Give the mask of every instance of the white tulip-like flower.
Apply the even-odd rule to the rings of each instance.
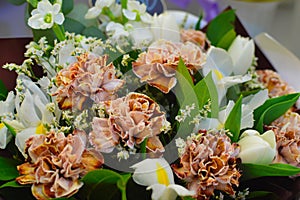
[[[231,45],[228,50],[228,52],[232,59],[233,63],[233,74],[236,75],[244,75],[252,65],[254,54],[255,48],[253,40],[242,36],[238,35],[235,39]]]
[[[92,19],[97,17],[102,13],[103,9],[107,7],[108,8],[114,4],[116,2],[113,0],[98,0],[95,2],[95,6],[89,9],[85,16],[86,19]]]
[[[15,106],[14,105],[15,96],[13,92],[11,90],[8,95],[5,101],[0,101],[0,149],[5,149],[6,145],[8,144],[12,137],[11,133],[8,130],[4,123],[7,120],[8,116],[12,114],[14,110]]]
[[[211,46],[209,50],[208,50],[206,63],[205,63],[203,68],[203,72],[205,76],[210,72],[212,71],[213,78],[217,88],[218,93],[219,103],[221,103],[226,94],[228,88],[237,84],[246,82],[247,81],[251,80],[251,76],[249,74],[243,75],[245,74],[234,74],[234,66],[233,61],[230,55],[226,50],[219,48],[218,48]]]
[[[106,27],[106,31],[108,35],[109,35],[112,40],[117,40],[121,37],[123,37],[121,36],[127,37],[129,36],[129,32],[126,30],[125,26],[119,23],[113,22],[114,21],[110,22],[109,22]]]
[[[15,141],[16,145],[21,153],[25,156],[25,143],[28,138],[35,134],[46,134],[46,129],[44,125],[46,124],[50,124],[54,118],[53,114],[50,110],[48,106],[50,105],[50,101],[42,90],[33,82],[28,78],[24,76],[19,75],[18,79],[22,82],[25,90],[24,94],[24,98],[21,104],[19,103],[21,98],[17,95],[15,103],[16,105],[17,116],[15,120],[5,122],[8,124],[17,132]]]
[[[177,196],[191,196],[195,195],[195,191],[190,191],[180,185],[175,184],[173,174],[170,166],[164,158],[160,158],[156,159],[147,159],[140,162],[131,167],[135,170],[133,174],[133,179],[136,183],[144,186],[148,186],[147,190],[148,189],[152,189],[152,194],[151,198],[154,200],[164,200],[166,199],[171,200],[175,200]]]
[[[260,133],[255,130],[246,130],[241,136],[240,141],[239,139],[238,143],[240,146],[240,151],[239,156],[242,160],[243,163],[267,164],[270,164],[274,158],[276,154],[276,140],[274,132],[270,130],[261,135],[260,134]]]
[[[36,29],[45,29],[52,28],[54,24],[55,23],[60,25],[63,24],[63,23],[65,19],[63,13],[60,12],[61,8],[61,4],[57,3],[56,2],[53,6],[48,0],[43,0],[38,3],[37,8],[32,11],[31,14],[32,15],[28,20],[28,24],[31,28]]]
[[[130,20],[135,21],[141,21],[145,23],[151,23],[152,18],[150,14],[146,12],[146,5],[134,0],[129,0],[127,3],[127,9],[123,9],[122,11],[125,17]]]
[[[254,95],[249,96],[244,99],[243,98],[242,108],[242,112],[240,129],[250,128],[253,127],[254,123],[253,114],[254,110],[265,102],[268,98],[268,90],[262,90],[260,91]],[[207,118],[202,120],[196,125],[195,130],[196,131],[202,129],[211,130],[209,129],[214,129],[219,130],[224,129],[225,123],[228,117],[234,106],[234,102],[230,100],[225,109],[224,109],[219,112],[218,119],[214,118]]]

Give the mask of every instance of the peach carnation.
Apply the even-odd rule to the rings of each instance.
[[[36,199],[47,199],[54,198],[69,197],[76,193],[81,188],[83,184],[79,179],[79,178],[84,176],[87,172],[101,167],[104,161],[102,155],[94,151],[85,149],[87,140],[85,131],[74,131],[74,134],[70,134],[66,137],[61,133],[51,132],[47,135],[39,135],[32,137],[26,141],[26,152],[28,155],[28,162],[22,164],[17,167],[20,174],[16,181],[21,184],[32,184],[32,192]]]
[[[89,136],[90,143],[94,146],[96,150],[107,153],[112,152],[116,145],[122,143],[132,149],[136,146],[139,146],[147,138],[146,148],[153,153],[159,153],[164,151],[164,147],[160,141],[158,136],[162,131],[163,126],[168,122],[165,117],[165,113],[161,112],[159,105],[146,95],[135,93],[130,93],[126,96],[115,100],[105,102],[106,111],[109,117],[107,118],[102,118],[94,117],[92,125],[92,131]]]
[[[146,82],[152,86],[157,88],[163,92],[167,93],[176,85],[177,81],[175,76],[176,70],[178,66],[180,58],[181,58],[190,71],[193,76],[193,71],[201,69],[204,62],[204,55],[200,47],[190,42],[184,43],[173,43],[169,41],[164,40],[160,40],[155,42],[149,47],[147,52],[142,52],[136,62],[133,63],[133,71],[135,75],[139,77],[141,82]]]
[[[108,56],[106,55],[100,57],[90,54],[83,54],[77,58],[78,61],[72,64],[66,68],[61,70],[57,75],[56,82],[58,90],[53,94],[57,96],[57,100],[61,109],[65,109],[76,108],[81,110],[84,103],[88,100],[98,103],[102,101],[114,99],[116,98],[116,91],[121,88],[124,83],[124,81],[116,78],[116,73],[114,65],[111,63],[107,65]]]
[[[209,199],[214,194],[214,190],[222,191],[231,195],[235,194],[234,187],[239,185],[239,178],[241,175],[237,167],[239,148],[236,144],[231,144],[230,139],[225,133],[221,132],[215,132],[217,133],[203,131],[205,132],[188,138],[184,151],[180,159],[180,164],[172,166],[175,173],[178,177],[186,182],[189,190],[195,191],[196,195],[195,198],[200,199]]]

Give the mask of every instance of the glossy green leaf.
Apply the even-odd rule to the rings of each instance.
[[[105,40],[106,38],[105,34],[96,27],[94,26],[89,27],[85,28],[82,32],[82,34],[88,37],[95,37],[100,39]]]
[[[233,134],[228,136],[230,137],[232,142],[237,142],[240,134],[241,119],[242,113],[242,95],[235,104],[228,117],[225,123],[225,129],[230,131],[230,133]]]
[[[268,125],[281,116],[291,107],[293,106],[298,99],[300,95],[300,93],[293,93],[295,94],[291,94],[282,96],[275,98],[269,99],[262,105],[256,109],[255,108],[254,115],[255,125],[255,129],[262,133],[263,131],[263,127],[264,125]]]
[[[66,15],[72,11],[74,6],[74,1],[72,0],[63,0],[62,3],[62,11],[64,15]]]
[[[17,136],[15,135],[17,134],[14,128],[7,123],[5,122],[3,122],[6,127],[13,136]]]
[[[180,58],[177,70],[183,77],[184,78],[188,81],[188,83],[192,86],[194,85],[193,82],[192,78],[186,66],[181,58]]]
[[[290,165],[286,164],[282,164],[280,163],[265,165],[267,164],[257,164],[245,163],[241,165],[242,173],[242,180],[247,180],[256,178],[260,177],[269,176],[291,176],[296,175],[300,173],[300,168]]]
[[[126,185],[128,180],[131,176],[132,175],[128,174],[123,175],[111,170],[105,169],[100,169],[98,170],[94,170],[85,175],[82,180],[89,188],[87,192],[87,198],[88,200],[91,195],[95,196],[95,192],[96,194],[97,192],[96,188],[101,184],[112,184],[117,185],[123,196],[127,197],[126,196]]]
[[[8,91],[2,80],[0,80],[0,101],[3,100],[3,102],[6,98],[8,94]]]
[[[8,187],[19,188],[25,187],[29,187],[29,185],[22,185],[18,183],[14,180],[7,182],[4,184],[0,186],[0,190],[2,188]]]
[[[39,1],[37,0],[27,0],[28,3],[34,8],[36,8]]]
[[[227,49],[230,45],[231,44],[230,42],[235,31],[234,30],[235,13],[232,9],[227,11],[223,12],[210,22],[207,28],[206,34],[212,45],[219,47],[218,45],[222,45],[222,49],[223,48]],[[228,40],[230,40],[229,41],[225,41]]]
[[[25,0],[5,0],[12,4],[17,5],[21,5],[25,3],[27,1]]]
[[[53,45],[54,43],[55,38],[56,38],[54,33],[52,29],[40,30],[32,29],[34,40],[34,41],[38,42],[42,37],[46,37],[48,42]]]
[[[14,179],[19,176],[19,173],[16,166],[17,166],[17,162],[15,160],[2,157],[0,157],[0,180],[5,181]]]
[[[195,26],[195,30],[200,30],[201,28],[201,22],[203,18],[203,14],[202,12],[199,16],[198,20]]]
[[[234,29],[232,29],[228,31],[219,41],[216,46],[220,48],[226,49],[227,50],[229,48],[236,37],[236,33]]]
[[[198,101],[199,109],[202,109],[209,99],[211,100],[211,113],[210,117],[215,118],[219,117],[218,116],[219,111],[218,100],[218,94],[217,89],[214,82],[212,77],[212,73],[210,71],[210,73],[195,85],[194,90],[196,94]]]

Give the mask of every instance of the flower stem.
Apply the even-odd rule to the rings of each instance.
[[[122,9],[127,9],[127,1],[129,0],[121,0],[121,3]]]
[[[61,41],[65,40],[65,35],[64,28],[55,23],[52,28],[52,29],[54,32],[59,41]]]
[[[146,159],[146,155],[147,157],[146,152],[146,147],[148,138],[144,139],[144,140],[141,144],[141,148],[142,158],[145,159]]]

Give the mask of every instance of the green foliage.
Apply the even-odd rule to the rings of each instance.
[[[199,109],[202,109],[209,99],[211,100],[211,113],[210,117],[215,118],[219,117],[218,116],[219,111],[218,98],[218,94],[217,89],[215,85],[214,81],[212,77],[212,72],[210,72],[210,73],[195,85],[194,90],[197,96],[198,101]]]
[[[278,163],[274,164],[268,164],[270,165],[265,164],[261,164],[244,163],[241,167],[243,174],[242,179],[243,181],[261,177],[268,176],[291,176],[296,175],[300,173],[300,168],[296,167],[291,165]]]
[[[8,91],[2,80],[0,80],[0,101],[4,101],[6,98],[8,94]]]
[[[242,96],[240,96],[240,97],[237,102],[236,102],[227,119],[225,123],[225,129],[230,131],[230,133],[233,134],[228,136],[230,137],[232,142],[237,142],[240,134],[240,130],[242,113]]]
[[[64,15],[66,15],[72,11],[74,7],[74,1],[72,0],[63,0],[62,3],[62,11]]]
[[[225,49],[228,49],[231,44],[235,38],[236,37],[236,33],[234,29],[235,13],[233,10],[229,10],[224,12],[219,15],[209,23],[206,34],[212,45]]]
[[[13,136],[17,136],[15,135],[17,134],[14,128],[7,123],[5,122],[3,122],[6,127],[10,132]]]
[[[22,185],[18,183],[14,180],[11,181],[7,182],[4,184],[0,186],[0,189],[7,187],[19,188],[28,187],[31,185]]]
[[[28,3],[34,8],[36,8],[39,1],[37,0],[27,0]]]
[[[201,22],[203,18],[203,14],[202,12],[199,16],[198,20],[195,26],[195,30],[200,30],[201,28]]]
[[[289,108],[293,106],[298,99],[300,95],[300,93],[293,93],[295,94],[291,94],[278,97],[269,99],[262,105],[256,109],[255,108],[254,114],[255,126],[254,124],[255,129],[259,131],[261,134],[263,131],[263,125],[268,125],[285,113]]]
[[[15,160],[7,158],[1,157],[0,158],[0,180],[2,181],[6,181],[14,179],[19,176],[19,175],[18,171],[16,167],[18,163]]]
[[[106,38],[106,35],[96,27],[94,26],[89,27],[85,28],[82,32],[82,34],[88,37],[92,37],[101,38],[103,40],[107,39]]]
[[[120,190],[122,197],[122,199],[126,199],[126,186],[128,181],[131,176],[131,174],[120,174],[111,170],[105,169],[98,169],[100,170],[95,170],[90,172],[83,177],[82,181],[83,181],[85,185],[83,189],[84,193],[85,193],[86,199],[93,199],[98,197],[103,197],[103,195],[109,195],[104,199],[109,199],[113,197],[115,192],[115,185]],[[102,193],[104,188],[108,189],[109,190],[113,189],[112,190],[109,194],[109,192]]]

